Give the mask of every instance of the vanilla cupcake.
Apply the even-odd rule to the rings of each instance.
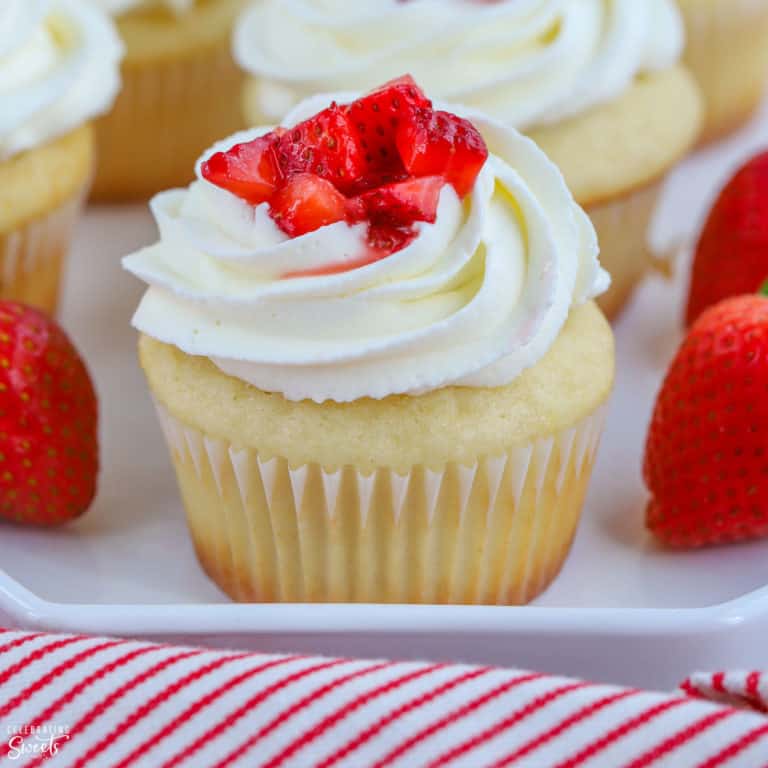
[[[119,86],[118,62],[123,49],[108,17],[80,0],[5,0],[0,5],[0,298],[18,300],[53,313],[57,304],[62,267],[76,221],[92,177],[94,158],[92,119],[109,108]]]
[[[190,170],[200,153],[219,137],[237,130],[244,124],[240,107],[242,77],[231,56],[230,43],[233,24],[244,0],[88,0],[113,14],[126,48],[122,71],[123,87],[113,110],[97,124],[98,168],[93,194],[94,199],[115,201],[146,198],[165,188],[188,183],[192,178]]]
[[[715,139],[737,128],[751,116],[763,98],[768,80],[768,0],[678,0],[685,20],[687,36],[685,60],[700,84],[705,102],[705,118],[703,140]]]
[[[245,90],[245,113],[250,125],[278,120],[293,104],[313,93],[346,90],[360,91],[408,71],[435,97],[480,110],[530,135],[560,167],[577,201],[587,210],[597,228],[604,267],[612,274],[612,287],[599,301],[608,315],[616,315],[652,262],[645,237],[663,178],[698,138],[701,102],[693,79],[679,61],[683,47],[683,28],[674,0],[505,0],[484,4],[467,0],[361,0],[352,5],[344,0],[258,0],[243,14],[236,29],[234,47],[236,60],[251,75]]]
[[[474,117],[475,126],[447,112],[435,112],[412,82],[403,78],[345,107],[319,97],[302,104],[274,133],[262,128],[234,136],[207,152],[192,186],[158,195],[151,204],[161,233],[159,243],[125,258],[125,267],[149,285],[132,322],[141,333],[140,356],[171,451],[196,550],[204,569],[231,597],[245,601],[338,601],[503,604],[525,603],[542,591],[560,570],[573,539],[594,459],[615,368],[611,329],[592,299],[607,287],[608,277],[599,266],[596,233],[555,167],[529,139],[487,118]]]

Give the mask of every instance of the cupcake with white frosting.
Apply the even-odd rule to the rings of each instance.
[[[92,120],[109,109],[119,87],[119,60],[123,50],[109,17],[81,0],[6,0],[0,4],[0,298],[18,300],[54,313],[58,299],[61,271],[74,226],[93,173],[94,155]]]
[[[343,0],[258,0],[242,15],[236,30],[234,48],[237,61],[251,75],[245,91],[245,116],[252,125],[276,120],[294,104],[312,93],[367,89],[388,78],[410,72],[434,97],[480,110],[533,137],[561,169],[578,202],[587,209],[597,229],[605,265],[613,278],[613,288],[600,299],[607,313],[616,314],[650,264],[645,235],[662,179],[698,137],[701,107],[698,91],[687,70],[678,63],[683,49],[683,26],[674,0],[506,0],[484,3],[468,0],[365,0],[351,4]]]
[[[158,194],[151,205],[161,233],[158,243],[125,258],[125,267],[149,285],[132,322],[141,333],[140,356],[168,441],[198,555],[207,572],[234,599],[249,601],[342,601],[506,604],[527,602],[548,585],[563,564],[576,528],[597,447],[614,371],[613,334],[593,299],[607,288],[609,278],[599,265],[596,233],[555,167],[530,140],[490,118],[464,119],[436,109],[407,77],[349,104],[318,97],[303,104],[276,129],[261,128],[233,136],[206,153],[189,188]]]
[[[234,21],[245,0],[86,0],[113,15],[126,49],[122,70],[123,88],[112,111],[97,126],[99,164],[93,194],[96,200],[122,201],[146,198],[167,187],[185,184],[191,180],[190,170],[199,154],[217,138],[237,130],[244,125],[240,105],[243,78],[232,58],[230,42]]]

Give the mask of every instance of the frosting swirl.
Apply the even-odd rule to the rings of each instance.
[[[364,229],[339,222],[290,240],[269,217],[266,204],[254,207],[199,177],[189,188],[161,193],[152,202],[161,241],[125,258],[124,267],[150,285],[132,321],[138,330],[193,355],[207,356],[222,370],[267,391],[281,392],[289,400],[344,401],[395,394],[415,394],[451,385],[487,387],[505,385],[542,357],[557,337],[572,307],[606,289],[609,279],[598,264],[596,235],[586,215],[575,203],[557,169],[529,139],[489,119],[473,116],[491,152],[470,194],[462,203],[449,185],[443,188],[435,224],[418,223],[419,232],[412,244],[378,262],[344,272],[306,277],[286,277],[288,273],[358,261],[366,246]],[[329,96],[312,98],[284,122],[288,128],[328,104]],[[268,131],[259,129],[229,137],[203,157]]]
[[[0,158],[6,158],[59,136],[109,109],[119,88],[119,63],[122,53],[122,46],[110,21],[101,11],[77,0],[4,0],[0,7]]]
[[[260,0],[243,14],[236,29],[234,44],[235,57],[244,69],[259,77],[255,106],[266,119],[277,120],[294,104],[312,93],[350,89],[363,90],[407,72],[435,97],[470,106],[521,129],[560,121],[619,96],[639,74],[672,66],[682,54],[684,32],[679,12],[673,0],[505,0],[488,4],[463,0],[355,0]]]
[[[132,10],[163,7],[177,14],[181,14],[192,9],[195,4],[196,0],[90,0],[90,2],[99,6],[112,15],[119,15]]]

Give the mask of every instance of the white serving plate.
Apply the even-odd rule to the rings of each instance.
[[[135,356],[135,336],[128,324],[142,287],[119,269],[119,257],[154,238],[154,225],[143,207],[91,209],[82,223],[72,257],[62,319],[91,364],[101,398],[103,463],[99,497],[88,515],[65,530],[43,531],[7,526],[0,528],[0,621],[27,628],[126,635],[222,646],[368,656],[418,657],[514,665],[628,684],[670,687],[696,667],[763,666],[768,619],[768,542],[693,553],[667,553],[656,548],[643,530],[644,491],[639,473],[645,430],[660,378],[679,341],[684,274],[673,285],[655,277],[647,282],[617,326],[618,380],[599,460],[579,535],[563,573],[546,594],[529,607],[325,605],[232,605],[202,573],[194,558],[166,451]],[[691,158],[670,183],[655,234],[663,245],[690,236],[713,193],[735,164],[758,146],[768,144],[768,106],[763,116],[733,140]]]

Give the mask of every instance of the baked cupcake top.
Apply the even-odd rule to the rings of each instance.
[[[410,77],[405,76],[351,103],[351,97],[318,96],[303,103],[276,129],[262,128],[238,134],[214,146],[197,165],[197,180],[187,188],[161,193],[150,203],[160,229],[160,242],[125,258],[125,267],[150,285],[132,321],[139,331],[191,354],[209,357],[222,371],[292,400],[343,401],[418,393],[448,386],[496,387],[508,383],[543,356],[560,333],[572,307],[605,290],[609,279],[599,265],[597,239],[589,220],[574,201],[557,169],[529,139],[488,118],[472,114],[472,122],[432,106]]]
[[[19,152],[35,147],[59,136],[109,109],[119,89],[119,64],[122,54],[122,45],[110,20],[103,12],[81,0],[3,0],[0,4],[0,133],[0,159],[5,159]]]
[[[180,14],[189,10],[195,5],[196,0],[90,0],[90,2],[102,7],[104,10],[113,15],[118,15],[133,10],[143,10],[153,8],[164,8],[174,12]]]
[[[235,31],[234,52],[240,66],[262,79],[255,97],[258,111],[270,120],[279,119],[294,103],[314,93],[366,89],[408,70],[434,97],[471,106],[522,130],[559,121],[617,97],[642,73],[669,68],[681,57],[684,29],[674,0],[374,0],[258,0],[242,16]]]

